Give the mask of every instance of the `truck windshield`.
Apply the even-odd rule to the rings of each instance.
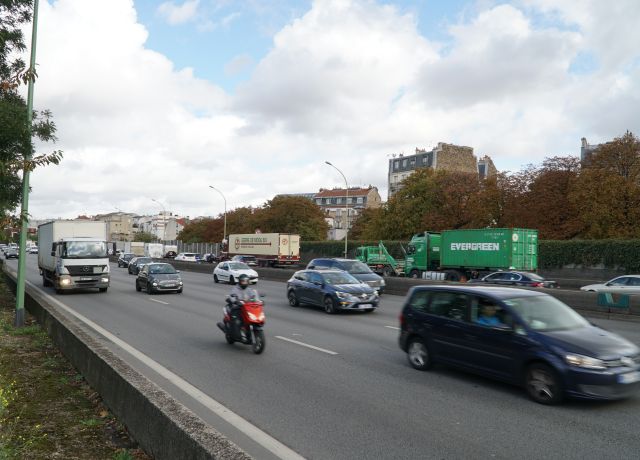
[[[105,242],[95,242],[75,241],[73,242],[66,242],[63,247],[62,254],[62,258],[73,259],[107,258],[107,246]]]

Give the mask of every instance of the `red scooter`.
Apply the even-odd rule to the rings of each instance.
[[[263,353],[265,346],[265,339],[263,329],[265,321],[265,317],[263,309],[263,303],[260,299],[259,300],[243,301],[227,302],[224,308],[224,317],[223,322],[218,322],[217,326],[225,333],[225,337],[228,344],[232,344],[236,342],[240,342],[244,344],[251,344],[253,353],[258,354]]]

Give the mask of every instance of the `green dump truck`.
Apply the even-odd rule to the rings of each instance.
[[[388,251],[381,240],[377,246],[361,246],[356,249],[356,258],[366,264],[375,272],[384,276],[404,276],[404,268],[405,262],[403,259],[399,260],[393,257]]]
[[[504,269],[532,271],[537,269],[538,241],[537,230],[512,228],[488,228],[478,229],[449,230],[439,233],[423,232],[413,236],[408,246],[404,267],[405,276],[417,278],[445,279],[455,281],[468,279],[480,276],[492,271]]]

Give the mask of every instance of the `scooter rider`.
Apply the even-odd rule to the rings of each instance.
[[[248,288],[249,284],[249,277],[245,274],[241,274],[238,278],[237,285],[232,288],[232,290],[227,299],[230,309],[230,314],[233,326],[235,328],[239,328],[239,332],[243,340],[246,338],[246,333],[242,325],[242,319],[240,313],[241,306],[238,302],[250,301],[258,298],[258,292],[254,289]]]

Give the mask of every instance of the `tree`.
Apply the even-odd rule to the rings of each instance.
[[[378,208],[368,208],[364,209],[359,217],[354,223],[349,233],[349,237],[354,240],[381,240],[386,238],[386,234],[384,232],[384,224],[387,214],[387,210],[385,206]]]
[[[632,134],[629,130],[624,135],[616,138],[612,141],[602,145],[594,152],[588,163],[587,167],[607,170],[613,172],[627,180],[637,183],[640,179],[640,139]]]
[[[31,21],[32,0],[0,0],[0,215],[5,216],[18,206],[22,193],[22,173],[43,165],[58,164],[62,158],[62,152],[58,150],[48,154],[34,156],[33,136],[44,142],[55,141],[55,127],[49,111],[33,112],[32,125],[28,127],[27,106],[23,98],[18,93],[18,86],[36,78],[35,69],[27,69],[24,62],[19,58],[13,58],[26,50],[22,28],[26,24]]]
[[[133,234],[133,241],[140,242],[150,243],[159,241],[158,237],[157,236],[153,234],[148,232],[141,231]]]
[[[262,232],[267,233],[293,233],[300,234],[301,240],[306,241],[314,241],[325,240],[328,230],[328,225],[325,220],[321,209],[312,201],[304,197],[290,196],[277,196],[271,200],[267,201],[263,207],[258,209],[256,213],[255,220]]]

